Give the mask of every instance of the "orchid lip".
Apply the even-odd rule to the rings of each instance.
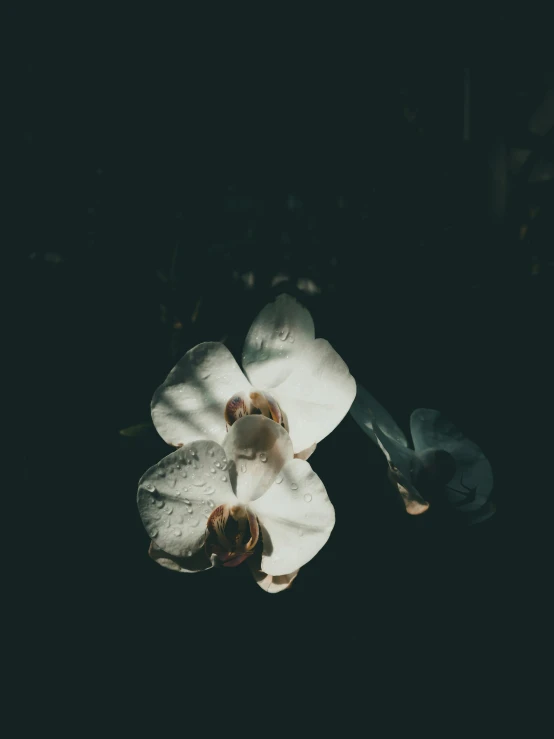
[[[273,396],[266,391],[252,389],[249,393],[245,392],[238,392],[231,396],[225,405],[224,414],[227,432],[236,421],[245,416],[250,415],[262,415],[272,420],[280,425],[288,431],[288,425],[286,420],[286,416]]]
[[[259,538],[259,526],[256,517],[245,507],[241,505],[220,505],[209,516],[207,523],[208,536],[205,543],[205,549],[208,557],[215,555],[220,564],[225,567],[235,567],[239,565],[253,553]]]

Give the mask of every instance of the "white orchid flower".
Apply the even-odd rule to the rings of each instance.
[[[250,415],[234,424],[221,445],[211,439],[188,442],[148,470],[140,479],[137,500],[141,519],[151,539],[150,556],[164,567],[183,572],[197,572],[218,565],[233,567],[250,558],[255,579],[262,588],[270,592],[278,592],[290,586],[301,567],[314,557],[327,541],[334,526],[335,512],[321,481],[306,461],[294,457],[292,442],[286,430],[272,420],[259,415]]]
[[[410,428],[415,450],[410,449],[404,434],[389,414],[366,389],[358,385],[356,398],[351,409],[351,414],[359,425],[381,449],[387,458],[390,476],[401,495],[408,513],[416,516],[426,511],[430,504],[425,498],[433,494],[446,495],[446,500],[472,524],[481,522],[491,517],[495,511],[495,507],[489,499],[493,486],[493,475],[491,465],[477,445],[462,435],[457,428],[443,417],[439,411],[428,409],[417,409],[410,416]]]
[[[320,441],[333,431],[348,412],[356,393],[355,382],[345,363],[326,340],[315,337],[314,323],[309,311],[288,295],[284,294],[262,309],[249,330],[243,349],[244,374],[230,352],[223,344],[215,342],[202,343],[186,353],[155,392],[151,407],[153,422],[159,434],[168,443],[176,447],[207,438],[222,444],[228,430],[239,417],[252,414],[262,414],[281,425],[289,432],[294,451],[300,458],[307,459]]]

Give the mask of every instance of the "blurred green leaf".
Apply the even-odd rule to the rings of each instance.
[[[119,433],[121,436],[128,437],[143,437],[149,434],[153,429],[153,424],[150,422],[146,422],[144,423],[136,424],[120,430]]]

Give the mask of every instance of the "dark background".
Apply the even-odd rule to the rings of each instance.
[[[545,62],[423,63],[375,50],[375,40],[336,41],[307,24],[267,34],[186,17],[102,15],[92,10],[61,18],[55,33],[56,17],[35,12],[22,21],[25,41],[14,56],[18,167],[14,188],[22,347],[21,383],[30,391],[22,413],[25,481],[37,543],[15,560],[13,571],[27,624],[39,616],[47,637],[41,645],[71,659],[68,675],[86,673],[100,695],[120,673],[169,677],[184,662],[219,690],[236,689],[283,652],[293,667],[388,669],[410,661],[411,649],[421,647],[415,665],[435,648],[441,660],[475,665],[513,658],[513,636],[519,616],[543,613],[544,590],[535,571],[544,554],[537,549],[529,566],[529,545],[548,548],[538,526],[552,508],[539,447],[548,445],[553,239],[552,128],[554,121],[553,66]],[[130,437],[120,431],[149,421],[150,396],[182,353],[201,341],[224,340],[237,357],[251,321],[265,303],[284,290],[301,299],[314,315],[317,336],[327,337],[362,382],[405,427],[414,407],[438,408],[480,445],[494,467],[496,517],[469,530],[444,521],[432,511],[418,519],[405,516],[386,487],[384,459],[348,416],[310,459],[337,509],[337,524],[327,546],[302,571],[291,590],[271,597],[255,585],[247,568],[185,576],[163,570],[147,557],[148,539],[136,511],[136,485],[142,472],[170,450],[147,428]],[[316,295],[298,290],[298,279],[312,280]],[[270,286],[278,273],[289,280]]]

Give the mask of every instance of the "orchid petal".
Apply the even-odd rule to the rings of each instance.
[[[150,545],[148,553],[151,558],[160,565],[171,570],[183,573],[194,573],[207,570],[213,567],[213,564],[203,548],[199,550],[192,557],[175,557],[162,550],[152,541]]]
[[[265,306],[255,319],[250,328],[244,344],[242,361],[245,372],[253,385],[269,389],[280,384],[291,374],[297,361],[315,338],[314,323],[309,311],[288,294],[282,294],[273,302]]]
[[[417,457],[414,451],[405,446],[400,442],[383,432],[374,418],[372,430],[379,446],[385,455],[389,464],[390,473],[404,502],[407,512],[414,516],[426,511],[429,506],[413,483],[413,476],[419,464]]]
[[[306,461],[294,459],[286,463],[273,484],[262,497],[250,503],[249,507],[257,517],[262,532],[263,546],[261,570],[267,574],[274,576],[282,576],[294,572],[313,558],[328,540],[335,522],[335,513],[322,482]]]
[[[451,454],[457,464],[455,474],[445,487],[449,500],[456,509],[463,513],[474,513],[482,508],[487,502],[493,487],[493,474],[491,465],[477,444],[468,439],[438,411],[429,409],[417,409],[411,415],[410,426],[416,452],[420,455],[430,449],[441,449]]]
[[[230,352],[223,344],[215,342],[207,342],[198,345],[186,353],[171,371],[162,385],[155,391],[151,406],[152,419],[159,434],[167,443],[176,446],[202,439],[210,439],[221,443],[226,433],[224,414],[226,403],[234,393],[246,392],[250,391],[250,385]]]
[[[315,443],[311,445],[311,446],[304,450],[295,454],[295,458],[300,459],[307,461],[311,456],[314,452],[317,446],[317,444]]]
[[[140,516],[147,531],[158,547],[173,557],[191,557],[202,548],[206,537],[206,522],[212,510],[219,505],[227,503],[233,505],[237,503],[228,475],[220,471],[228,465],[226,455],[221,446],[211,441],[199,441],[182,447],[166,457],[147,471],[140,479],[137,500]]]
[[[348,412],[356,394],[356,384],[345,363],[328,342],[323,339],[316,339],[297,359],[293,371],[282,384],[272,390],[273,395],[283,410],[288,423],[288,429],[293,443],[295,454],[300,452],[323,439],[334,430]]]
[[[259,569],[261,559],[252,557],[248,561],[252,574],[257,584],[265,591],[269,593],[277,593],[290,588],[293,582],[299,573],[299,569],[286,575],[274,576],[268,574]]]
[[[231,463],[229,472],[233,479],[233,486],[239,501],[245,503],[257,499],[270,488],[284,464],[293,458],[293,447],[289,436],[284,428],[270,419],[259,415],[252,415],[241,418],[232,426],[223,443],[223,447]]]
[[[384,407],[362,386],[358,384],[355,399],[350,410],[352,416],[358,424],[375,443],[378,443],[376,435],[372,428],[375,421],[384,433],[398,444],[407,447],[408,443],[404,434],[392,417]]]

